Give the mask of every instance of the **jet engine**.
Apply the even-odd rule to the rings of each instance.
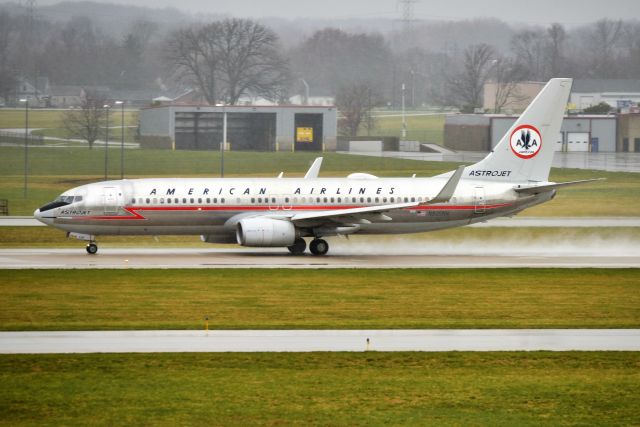
[[[239,245],[253,247],[283,247],[292,246],[298,234],[293,224],[286,220],[280,220],[265,218],[246,218],[241,220],[237,223],[236,236]]]

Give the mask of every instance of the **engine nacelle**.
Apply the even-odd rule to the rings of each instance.
[[[280,220],[265,218],[247,218],[240,220],[237,224],[236,233],[237,243],[243,246],[256,247],[284,247],[293,245],[297,235],[295,227],[292,223],[286,220]]]

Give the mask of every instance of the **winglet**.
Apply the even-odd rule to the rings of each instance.
[[[309,169],[304,177],[304,179],[317,179],[320,171],[321,166],[323,159],[323,157],[317,157]]]
[[[453,195],[461,178],[465,168],[465,166],[460,166],[453,174],[444,186],[437,196],[427,202],[427,204],[447,203]]]

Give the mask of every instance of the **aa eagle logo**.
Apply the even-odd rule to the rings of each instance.
[[[532,125],[520,125],[511,133],[510,144],[512,150],[517,157],[524,159],[529,159],[534,157],[539,152],[542,145],[542,139],[539,131]]]

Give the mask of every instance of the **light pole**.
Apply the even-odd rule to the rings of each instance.
[[[308,84],[305,79],[301,78],[300,81],[304,84],[305,88],[305,96],[306,94],[305,101],[305,105],[309,105],[309,98],[310,88]]]
[[[24,146],[24,180],[23,197],[26,198],[27,196],[27,187],[28,183],[27,179],[28,175],[28,131],[29,127],[28,98],[20,99],[20,102],[25,102],[25,123]]]
[[[124,179],[124,101],[115,101],[115,104],[121,106],[121,161],[121,172],[120,176],[121,174],[120,180]]]
[[[104,168],[104,180],[106,181],[108,178],[108,154],[109,132],[109,113],[110,107],[109,105],[105,105],[102,107],[106,109],[106,132],[105,145]]]
[[[406,116],[405,113],[405,85],[403,82],[402,87],[402,128],[401,135],[403,140],[406,140],[407,134]]]
[[[220,146],[221,161],[220,170],[221,170],[220,175],[222,179],[224,176],[224,152],[226,148],[227,136],[227,118],[226,103],[216,104],[216,106],[221,106],[223,113],[223,135],[222,142]]]

